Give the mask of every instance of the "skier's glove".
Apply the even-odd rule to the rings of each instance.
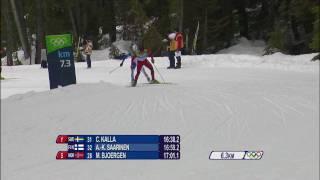
[[[155,62],[153,58],[151,60],[152,64],[156,63]]]

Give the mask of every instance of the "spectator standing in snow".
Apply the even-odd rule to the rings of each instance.
[[[6,48],[2,48],[2,46],[0,50],[1,57],[2,59],[4,55],[5,57],[5,52],[6,54],[5,49]],[[4,79],[1,74],[2,70],[2,61],[0,64],[0,79],[3,80]]]
[[[41,67],[43,68],[47,68],[48,64],[47,66],[47,54],[46,49],[41,49]]]
[[[91,40],[86,40],[86,43],[84,49],[85,55],[86,53],[87,68],[91,68],[91,57],[93,45]]]
[[[169,33],[168,37],[170,41],[169,50],[169,55],[170,67],[169,65],[168,69],[174,68],[177,69],[181,68],[181,51],[184,46],[183,37],[182,33],[180,32],[175,32],[170,34]],[[177,63],[175,65],[175,58],[177,59]]]
[[[184,46],[183,37],[183,36],[181,32],[176,32],[175,35],[176,33],[175,39],[176,43],[176,47],[175,56],[177,60],[177,63],[175,67],[177,69],[181,68],[181,52]]]
[[[170,42],[169,43],[168,51],[169,63],[170,63],[168,69],[172,69],[175,68],[175,52],[177,48],[176,47],[176,42],[175,38],[176,34],[174,33],[170,33],[168,36]]]

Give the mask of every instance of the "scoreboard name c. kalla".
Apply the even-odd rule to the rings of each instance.
[[[96,136],[95,141],[97,143],[116,143],[117,142],[116,137],[116,136]]]

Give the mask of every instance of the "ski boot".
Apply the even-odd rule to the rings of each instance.
[[[177,61],[175,68],[176,69],[180,69],[181,67],[181,60],[180,57]]]
[[[160,82],[158,80],[154,79],[155,80],[151,80],[150,83],[151,84],[160,84]]]
[[[134,79],[131,83],[131,86],[134,87],[137,85],[137,81],[135,80]]]

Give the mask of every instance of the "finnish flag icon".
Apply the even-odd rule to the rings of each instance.
[[[85,150],[84,149],[84,144],[75,144],[74,146],[74,150],[81,151]]]

